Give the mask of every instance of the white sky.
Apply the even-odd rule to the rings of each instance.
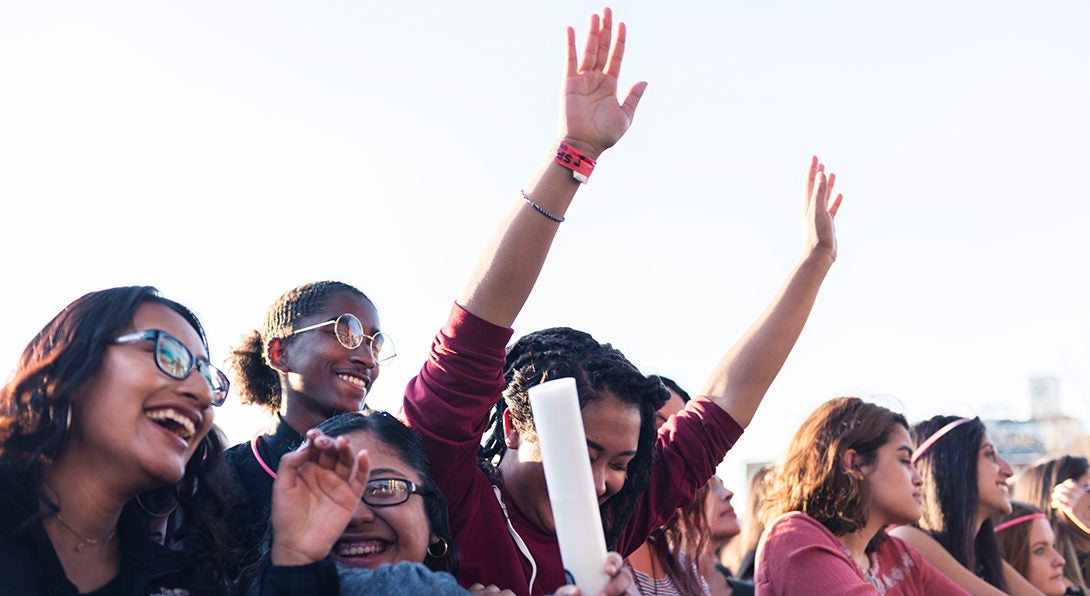
[[[516,334],[559,323],[582,328],[619,347],[648,372],[666,373],[696,393],[716,359],[757,315],[802,250],[801,191],[808,156],[816,152],[837,174],[846,199],[839,218],[840,253],[807,329],[749,431],[723,467],[729,483],[739,487],[742,462],[777,457],[804,416],[828,397],[853,393],[902,408],[913,421],[937,413],[1027,416],[1030,375],[1057,375],[1068,412],[1090,419],[1090,292],[1084,262],[1090,225],[1086,176],[1090,153],[1090,2],[930,1],[916,2],[630,2],[613,6],[631,34],[621,83],[651,82],[631,132],[605,157],[568,215],[537,289],[516,324]],[[356,285],[373,297],[402,355],[384,371],[370,399],[393,408],[488,236],[552,145],[565,24],[574,24],[581,38],[594,5],[570,0],[516,3],[485,0],[476,3],[322,2],[0,2],[0,191],[6,214],[0,244],[6,329],[0,338],[0,363],[9,371],[26,341],[65,304],[87,291],[122,284],[152,284],[195,309],[208,327],[216,362],[282,291],[302,282],[333,277]],[[254,411],[226,406],[217,421],[240,441],[264,420]]]

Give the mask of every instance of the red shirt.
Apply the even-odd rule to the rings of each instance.
[[[838,538],[817,520],[801,512],[791,512],[776,519],[766,530],[758,550],[755,583],[757,593],[764,595],[833,594],[849,596],[882,594],[902,596],[959,595],[968,593],[924,559],[917,550],[895,537],[888,537],[871,556],[870,579],[866,578]]]
[[[502,373],[505,359],[505,348],[513,330],[496,326],[454,304],[449,320],[434,340],[430,357],[418,375],[407,384],[402,417],[423,440],[436,480],[449,502],[452,531],[462,554],[459,580],[465,587],[475,582],[512,590],[519,595],[552,593],[566,582],[556,535],[537,529],[477,465],[478,451],[491,408],[499,399],[505,384]],[[670,518],[678,507],[691,502],[743,430],[724,410],[708,399],[698,397],[660,429],[656,447],[656,461],[648,489],[639,502],[632,522],[621,536],[619,549],[624,556],[638,548],[652,531]],[[519,536],[530,556],[524,555],[511,530]],[[507,510],[506,517],[497,496],[497,490]]]

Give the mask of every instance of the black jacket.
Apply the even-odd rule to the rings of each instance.
[[[25,476],[7,466],[0,469],[0,593],[24,596],[68,596],[80,593],[67,577],[43,526],[37,498]],[[182,551],[169,549],[150,540],[148,527],[141,515],[130,507],[121,515],[117,536],[121,549],[120,574],[94,594],[128,596],[166,595],[177,596],[213,594],[227,591],[221,587],[210,588],[189,558]]]

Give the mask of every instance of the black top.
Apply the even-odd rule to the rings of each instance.
[[[242,567],[247,567],[259,562],[269,528],[273,479],[263,468],[253,452],[252,440],[235,445],[225,451],[226,466],[231,477],[229,481],[234,487],[231,492],[234,502],[227,523],[229,532],[236,537],[244,551]],[[286,423],[281,417],[274,434],[256,437],[256,446],[262,461],[273,471],[277,470],[281,457],[297,448],[303,441],[303,437]]]
[[[79,594],[77,588],[67,579],[63,567],[43,526],[38,499],[26,477],[8,465],[0,468],[0,584],[0,593],[24,596],[66,596]],[[151,540],[148,526],[138,511],[128,506],[120,518],[117,537],[121,550],[120,570],[118,576],[92,594],[99,596],[216,594],[228,591],[221,584],[202,577],[199,570],[185,552],[165,547]]]

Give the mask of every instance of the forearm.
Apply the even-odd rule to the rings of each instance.
[[[516,204],[509,212],[480,258],[458,301],[468,311],[496,325],[509,328],[525,303],[538,278],[560,223],[537,211],[520,196]],[[563,217],[580,185],[572,176],[572,171],[556,163],[550,157],[524,191],[527,196],[544,210],[557,217]],[[598,155],[589,155],[593,160]],[[590,149],[581,147],[586,153]]]
[[[748,425],[765,394],[782,367],[799,336],[811,311],[822,283],[832,264],[832,259],[825,253],[811,252],[797,264],[768,307],[757,320],[731,348],[717,364],[703,389],[703,393],[725,410],[744,428]]]

